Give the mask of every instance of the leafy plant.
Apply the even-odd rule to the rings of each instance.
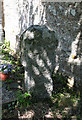
[[[29,107],[29,106],[31,103],[31,95],[27,92],[26,92],[23,94],[19,91],[17,95],[17,106],[20,107]]]
[[[7,104],[8,113],[9,112],[11,112],[9,113],[14,112],[15,107],[16,103],[16,101],[14,101]]]
[[[1,47],[2,53],[6,53],[10,51],[9,45],[10,47],[10,42],[5,40],[3,45]]]
[[[71,119],[72,115],[72,114],[78,116],[78,118],[79,118],[78,114],[79,115],[80,112],[79,111],[80,108],[79,107],[80,93],[79,86],[78,82],[77,85],[75,80],[74,83],[73,89],[69,89],[68,84],[67,86],[68,81],[68,77],[64,75],[63,74],[58,72],[57,74],[53,74],[52,76],[54,87],[53,95],[52,99],[54,104],[53,108],[53,112],[55,116],[57,113],[61,115],[59,116],[62,116],[62,119],[66,119],[67,120]]]
[[[10,90],[10,86],[7,86],[7,89]]]

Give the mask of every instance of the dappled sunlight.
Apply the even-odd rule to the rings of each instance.
[[[19,110],[18,115],[19,120],[24,119],[33,119],[35,114],[36,113],[32,110],[27,111],[26,109],[26,111],[22,112],[24,111],[20,112]]]
[[[32,51],[29,50],[28,53],[29,58],[33,59],[33,55]]]
[[[70,78],[68,78],[68,85],[70,89],[73,88],[74,84],[74,77]]]
[[[29,76],[27,71],[25,69],[25,75],[24,73],[25,77],[24,83],[25,81],[24,85],[25,83],[25,90],[29,92],[31,87],[34,87],[35,85],[35,81],[31,78],[33,77]],[[30,79],[31,79],[31,80],[30,81]]]
[[[57,118],[64,119],[64,118],[70,120],[68,119],[72,119],[72,117],[76,117],[77,120],[78,120],[80,111],[80,110],[79,106],[80,108],[79,98],[77,98],[73,96],[71,95],[73,94],[67,93],[62,93],[64,94],[60,93],[58,95],[54,96],[54,102],[55,100],[54,107],[54,113]]]
[[[82,40],[81,42],[82,36],[82,13],[81,9],[82,3],[68,3],[64,2],[60,3],[46,2],[44,3],[40,0],[18,0],[10,1],[4,0],[4,10],[5,26],[3,26],[5,31],[5,39],[11,43],[9,44],[5,41],[2,47],[1,55],[1,64],[5,64],[7,62],[8,64],[13,63],[13,69],[10,77],[7,81],[3,82],[4,88],[4,101],[8,103],[6,109],[2,110],[4,111],[3,115],[7,110],[8,115],[5,116],[10,118],[10,114],[17,110],[19,116],[16,116],[19,120],[24,119],[44,120],[48,119],[59,120],[80,120],[80,115],[81,91],[81,69],[82,59],[81,54],[82,56],[81,50]],[[19,92],[14,103],[13,102],[9,103],[10,100],[15,98],[14,93],[18,94],[16,93]],[[22,65],[18,62],[19,58]],[[10,47],[15,50],[11,51]],[[3,61],[2,60],[6,60],[2,62]]]
[[[52,95],[53,86],[53,82],[51,77],[53,70],[54,72],[55,55],[55,50],[57,47],[57,43],[58,45],[57,39],[55,37],[55,33],[52,31],[48,30],[48,28],[44,26],[43,27],[41,26],[35,25],[37,26],[32,26],[27,29],[21,37],[23,42],[21,49],[21,56],[26,63],[25,70],[25,82],[26,90],[33,92],[33,96],[35,96],[37,100],[40,96],[42,98],[48,97]],[[34,35],[34,40],[33,38],[29,39],[31,34],[28,35],[27,33],[30,33],[31,31]],[[38,95],[39,93],[39,96]]]
[[[21,33],[25,30],[32,25],[36,25],[41,24],[39,25],[45,24],[45,12],[44,7],[41,2],[42,1],[36,0],[38,1],[35,0],[31,1],[27,0],[29,1],[21,1],[19,0],[18,5],[19,6],[18,9],[19,22],[19,26],[20,32]]]
[[[56,65],[54,72],[56,74],[59,69],[59,65]]]
[[[79,32],[78,32],[76,37],[74,41],[72,42],[71,47],[71,53],[68,60],[68,63],[72,63],[77,65],[80,66],[82,61],[81,58],[81,48],[80,44],[82,32],[81,26],[82,28],[82,14],[80,14],[79,17],[78,23],[77,23],[79,30]],[[77,6],[79,4],[76,4],[76,8]],[[78,51],[79,49],[79,53]]]
[[[26,33],[29,39],[29,40],[34,39],[34,33],[29,31]],[[24,39],[26,39],[25,37]]]
[[[77,36],[75,40],[75,41],[72,42],[71,50],[71,54],[68,60],[69,63],[77,63],[75,64],[80,65],[81,61],[80,58],[75,58],[77,59],[73,58],[77,56],[77,51],[80,37],[81,33],[81,31],[80,31]],[[74,59],[75,59],[75,60],[74,61]]]
[[[40,73],[37,67],[36,67],[32,65],[32,68],[34,72],[36,75],[40,75]]]
[[[43,60],[39,58],[39,61],[37,57],[39,56],[36,57],[36,61],[38,65],[38,66],[43,67],[45,66],[45,64]]]

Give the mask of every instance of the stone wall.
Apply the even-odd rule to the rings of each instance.
[[[82,35],[81,31],[82,32],[81,28],[82,24],[82,13],[81,15],[82,9],[82,3],[57,3],[53,2],[49,3],[45,2],[46,3],[37,2],[36,4],[36,0],[34,1],[29,1],[27,5],[25,2],[21,4],[23,5],[22,11],[26,11],[27,14],[23,13],[25,14],[20,14],[21,27],[21,31],[25,30],[27,28],[31,25],[43,25],[47,26],[49,30],[55,31],[57,37],[59,42],[58,47],[56,51],[56,56],[55,69],[59,69],[64,72],[71,76],[72,77],[77,78],[75,79],[80,80],[81,75],[80,70],[81,72],[81,66],[80,68],[81,62],[81,51],[82,41],[81,43]],[[21,16],[23,15],[23,17]],[[27,19],[28,17],[28,21]]]
[[[46,26],[48,26],[48,28],[54,30],[56,33],[59,41],[59,45],[56,53],[57,61],[56,60],[58,67],[59,65],[59,69],[62,70],[62,71],[67,73],[71,76],[73,75],[78,81],[80,78],[81,72],[80,74],[81,54],[81,46],[82,42],[81,41],[82,37],[81,36],[82,32],[81,34],[82,17],[81,13],[82,11],[81,7],[81,3],[45,3],[46,13],[46,19],[47,21]]]
[[[2,7],[1,0],[0,1],[0,45],[2,42],[2,18],[1,7]]]
[[[19,20],[18,15],[18,1],[16,0],[10,1],[12,0],[3,0],[4,4],[4,12],[5,26],[4,28],[5,32],[5,39],[8,41],[10,41],[10,45],[13,50],[15,51],[16,39],[16,35],[19,34],[19,23],[18,18]]]
[[[4,0],[5,16],[5,25],[6,39],[10,40],[12,42],[10,43],[14,45],[16,44],[17,45],[13,47],[17,47],[17,49],[20,42],[20,40],[16,42],[16,36],[17,34],[17,39],[22,33],[22,32],[32,25],[40,25],[40,26],[44,25],[51,31],[55,31],[56,36],[58,40],[58,46],[54,52],[55,52],[55,61],[54,65],[55,73],[58,69],[59,70],[69,75],[72,79],[81,80],[81,74],[82,68],[80,67],[82,63],[82,57],[81,59],[82,51],[82,39],[82,2],[80,3],[68,3],[48,2],[50,3],[46,2],[43,3],[39,0],[14,0],[13,3],[9,0]],[[12,41],[15,41],[15,44],[13,44]],[[8,1],[10,2],[8,5]],[[13,12],[12,10],[13,8]],[[7,11],[8,9],[8,13]],[[12,35],[11,33],[12,31]]]

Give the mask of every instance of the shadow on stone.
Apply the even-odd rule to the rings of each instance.
[[[58,41],[56,37],[55,38],[55,33],[54,31],[50,31],[47,27],[43,26],[35,25],[33,25],[30,27],[21,35],[19,44],[20,46],[19,52],[20,50],[21,61],[25,69],[25,90],[31,92],[34,98],[39,99],[43,99],[48,98],[52,95],[53,87],[53,82],[51,76],[54,70],[55,56],[55,51],[57,47],[58,43]],[[18,49],[18,46],[17,47]]]

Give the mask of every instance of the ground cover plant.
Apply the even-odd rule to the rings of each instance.
[[[67,82],[69,76],[66,76],[59,72],[53,75],[53,80],[55,85],[54,86],[53,96],[52,98],[54,103],[54,107],[52,108],[53,110],[54,115],[61,119],[71,120],[74,116],[74,118],[76,120],[80,120],[80,88],[79,90],[80,86],[78,82],[78,85],[77,82],[75,82],[73,87],[69,89],[68,82],[68,80]]]

